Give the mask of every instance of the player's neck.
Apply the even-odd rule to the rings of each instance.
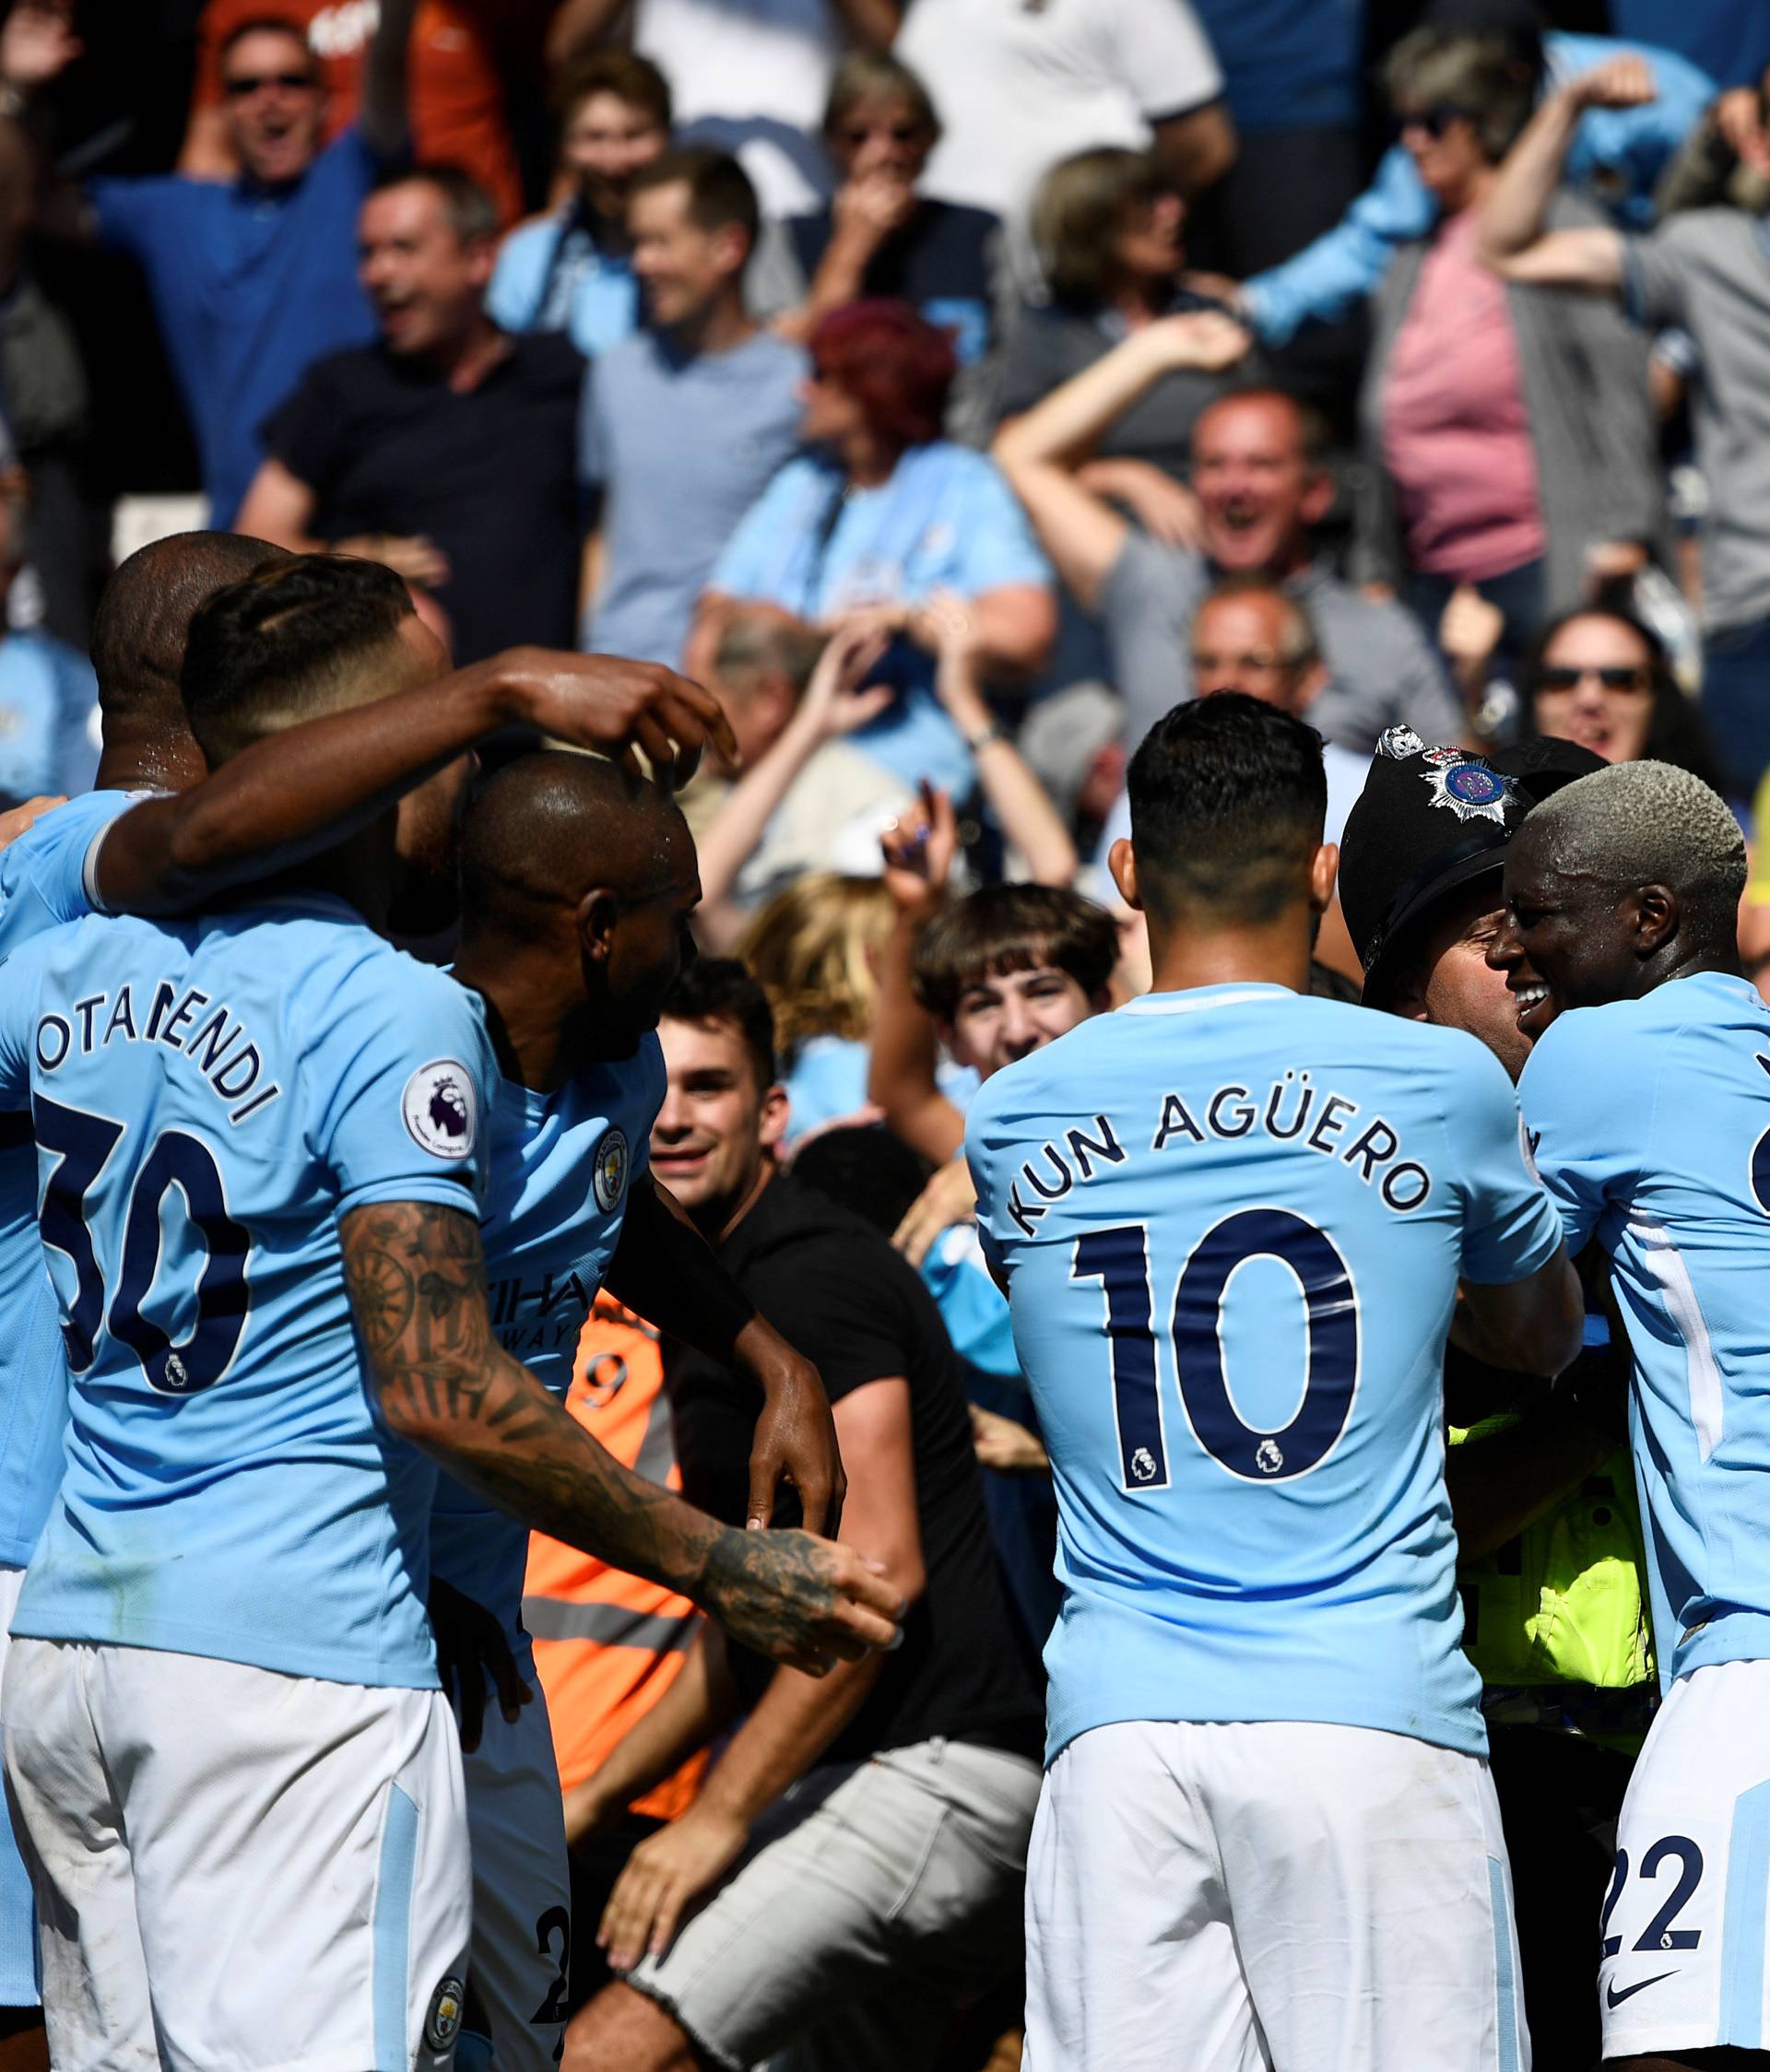
[[[1267,925],[1209,929],[1190,921],[1164,926],[1150,918],[1151,992],[1169,993],[1228,983],[1280,984],[1298,993],[1307,992],[1314,936],[1313,915],[1306,910],[1285,913]]]
[[[587,1060],[581,999],[562,1000],[548,981],[550,966],[537,964],[505,946],[501,954],[471,939],[464,941],[452,970],[458,983],[478,993],[486,1002],[488,1025],[501,1073],[508,1081],[541,1094],[556,1092]]]
[[[95,790],[185,792],[202,782],[208,773],[206,765],[194,740],[186,733],[181,739],[148,732],[117,734],[107,725],[105,743],[94,779]]]

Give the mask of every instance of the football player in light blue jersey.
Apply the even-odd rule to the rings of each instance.
[[[625,747],[643,716],[690,751],[718,721],[713,702],[673,673],[614,661],[524,651],[290,732],[242,754],[212,778],[187,723],[177,688],[191,614],[217,590],[287,556],[270,544],[225,533],[174,535],[132,555],[108,583],[93,626],[105,744],[95,791],[44,814],[0,856],[0,957],[44,929],[97,910],[145,912],[195,910],[245,878],[283,869],[306,848],[345,830],[479,738],[516,722],[612,750]],[[5,1624],[62,1471],[67,1383],[59,1322],[36,1227],[37,1163],[27,1123],[15,1118],[0,1135],[0,1303],[9,1325],[0,1348],[0,1628]],[[27,1873],[0,1810],[0,2038],[35,2027],[37,1929]]]
[[[1311,941],[1334,884],[1318,736],[1274,708],[1232,693],[1176,708],[1152,729],[1131,764],[1132,837],[1112,853],[1116,883],[1149,919],[1155,990],[992,1077],[974,1101],[966,1133],[985,1235],[1009,1290],[1015,1336],[1057,1478],[1063,1612],[1051,1643],[1047,1771],[1028,1876],[1028,2072],[1253,2071],[1481,2072],[1526,2065],[1504,1854],[1454,1583],[1455,1545],[1443,1483],[1441,1367],[1447,1329],[1494,1362],[1550,1376],[1579,1349],[1580,1297],[1552,1207],[1526,1167],[1510,1083],[1476,1039],[1305,995]]]
[[[459,1758],[424,1615],[431,1455],[528,1521],[682,1587],[761,1644],[811,1666],[890,1637],[890,1591],[847,1553],[802,1535],[730,1534],[616,1466],[490,1336],[478,1231],[493,1054],[480,1006],[451,979],[401,958],[369,929],[389,912],[396,877],[390,814],[229,914],[181,925],[92,916],[16,951],[0,1012],[0,1099],[31,1107],[44,1190],[39,1212],[75,1381],[65,1477],[19,1597],[6,1671],[6,1769],[42,1915],[44,1996],[53,2061],[125,2066],[444,2065],[460,2019],[469,1888]],[[377,565],[315,556],[276,566],[214,596],[194,618],[182,686],[195,733],[215,764],[265,735],[434,675],[441,651],[414,636],[405,588]]]
[[[591,758],[552,753],[526,757],[499,771],[471,806],[462,833],[462,941],[454,976],[485,998],[500,1065],[490,1091],[493,1182],[482,1221],[490,1324],[499,1342],[563,1403],[583,1322],[603,1281],[649,1321],[752,1378],[768,1403],[805,1363],[745,1300],[694,1225],[660,1197],[649,1171],[649,1139],[667,1081],[655,1026],[699,882],[692,840],[681,815],[661,792]],[[478,1721],[478,1665],[459,1670],[474,1884],[470,2033],[484,2037],[501,2072],[543,2072],[557,2062],[564,2029],[570,1952],[570,1883],[559,1775],[542,1700]],[[520,1611],[529,1534],[451,1477],[442,1477],[431,1511],[434,1573],[501,1619],[521,1674],[536,1683]],[[808,1478],[799,1494],[815,1529],[835,1522],[838,1492]],[[773,1474],[765,1465],[752,1472],[752,1510],[766,1518]]]
[[[1631,1433],[1647,1548],[1656,1639],[1665,1696],[1626,1793],[1600,1932],[1605,2064],[1634,2067],[1770,2064],[1765,1897],[1770,1873],[1770,1008],[1739,972],[1735,929],[1747,864],[1738,824],[1721,798],[1687,771],[1644,760],[1584,777],[1536,810],[1513,844],[1504,870],[1509,924],[1489,953],[1517,997],[1519,1028],[1537,1040],[1518,1089],[1537,1162],[1574,1246],[1594,1238],[1611,1255],[1611,1283],[1634,1353]]]

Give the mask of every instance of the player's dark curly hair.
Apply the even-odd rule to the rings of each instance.
[[[950,1022],[966,990],[991,978],[1051,965],[1072,978],[1091,999],[1104,991],[1118,956],[1117,926],[1111,915],[1092,901],[1068,889],[1014,883],[983,887],[946,910],[926,928],[916,943],[912,977],[916,1000],[928,1013]]]
[[[1299,877],[1321,842],[1328,799],[1320,736],[1311,726],[1272,705],[1240,693],[1223,693],[1176,706],[1153,725],[1130,762],[1127,781],[1139,890],[1144,905],[1160,917],[1200,908],[1257,924],[1272,920],[1297,893]]]
[[[348,556],[309,554],[284,558],[213,594],[192,616],[179,684],[192,731],[212,766],[263,735],[333,709],[345,673],[366,656],[394,642],[413,607],[404,582],[381,563]]]
[[[698,958],[684,968],[662,1007],[661,1018],[698,1023],[723,1022],[735,1026],[742,1040],[757,1075],[759,1089],[772,1086],[777,1077],[773,1012],[762,986],[738,959]]]

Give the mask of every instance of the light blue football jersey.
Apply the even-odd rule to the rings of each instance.
[[[632,1183],[649,1171],[649,1135],[666,1092],[662,1050],[655,1033],[646,1035],[632,1059],[589,1066],[556,1094],[542,1095],[499,1077],[493,1091],[490,1195],[483,1230],[490,1319],[501,1344],[562,1402],[569,1391],[581,1329],[617,1246]],[[520,1613],[529,1535],[523,1525],[488,1505],[446,1473],[439,1477],[432,1513],[431,1560],[434,1573],[500,1618],[520,1659],[528,1655]]]
[[[1770,1008],[1744,979],[1709,972],[1663,983],[1644,998],[1562,1014],[1536,1045],[1520,1081],[1519,1097],[1542,1179],[1563,1214],[1570,1250],[1594,1236],[1611,1256],[1611,1281],[1634,1357],[1630,1430],[1647,1546],[1651,1606],[1663,1688],[1706,1664],[1770,1658]]]
[[[58,1313],[36,1226],[37,1164],[28,1115],[0,1115],[0,1314],[6,1322],[0,1335],[0,1562],[18,1567],[29,1561],[62,1474],[68,1386]],[[94,909],[88,865],[99,837],[135,800],[135,794],[108,790],[86,795],[47,814],[0,854],[0,959],[48,928],[83,917]]]
[[[987,1080],[972,1109],[966,1137],[985,1241],[1009,1277],[1014,1336],[1056,1477],[1064,1607],[1044,1655],[1050,1678],[1047,1759],[1088,1728],[1125,1721],[1322,1721],[1393,1731],[1470,1753],[1485,1748],[1477,1676],[1461,1653],[1453,1533],[1443,1477],[1442,1358],[1459,1275],[1491,1284],[1527,1278],[1555,1254],[1560,1222],[1525,1162],[1516,1103],[1502,1068],[1475,1038],[1262,984],[1230,984],[1148,996],[1082,1025]]]
[[[20,1595],[14,1633],[195,1654],[342,1682],[435,1688],[435,1664],[425,1603],[433,1467],[379,1423],[366,1387],[342,1276],[338,1218],[358,1206],[421,1199],[478,1215],[485,1168],[484,1096],[493,1067],[480,1005],[451,980],[389,948],[342,901],[318,894],[268,901],[186,924],[92,917],[39,936],[9,959],[0,995],[0,1108],[30,1107],[42,1190],[39,1214],[73,1377],[65,1476]]]

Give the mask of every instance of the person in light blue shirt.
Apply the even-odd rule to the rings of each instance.
[[[487,310],[502,331],[514,335],[531,331],[567,331],[581,353],[593,359],[631,335],[640,320],[639,288],[631,268],[626,209],[634,177],[662,156],[669,141],[672,106],[668,83],[649,59],[627,50],[595,51],[571,72],[559,93],[560,168],[574,182],[574,193],[563,207],[517,227],[503,241],[486,297]]]
[[[64,795],[88,788],[98,760],[88,724],[97,709],[97,684],[88,663],[77,652],[48,634],[31,630],[9,630],[0,640],[0,800],[11,805],[44,793]]]
[[[1553,1211],[1526,1164],[1511,1085],[1488,1050],[1460,1030],[1387,1021],[1306,993],[1314,922],[1330,899],[1337,853],[1320,842],[1326,795],[1318,736],[1285,712],[1234,693],[1176,707],[1148,736],[1129,770],[1133,832],[1111,859],[1121,893],[1149,917],[1154,989],[1116,1014],[1094,1018],[985,1082],[966,1128],[983,1234],[1009,1295],[1016,1341],[1056,1478],[1064,1609],[1051,1642],[1047,1772],[1029,1867],[1028,2066],[1034,2072],[1255,2063],[1403,2072],[1522,2063],[1509,1890],[1473,1671],[1463,1655],[1444,1464],[1441,1361],[1454,1311],[1471,1350],[1547,1377],[1578,1352],[1580,1298]]]
[[[1603,1912],[1600,1974],[1605,2063],[1690,2063],[1682,2054],[1723,2050],[1756,2063],[1766,2035],[1764,1880],[1770,1874],[1770,1765],[1762,1727],[1770,1693],[1770,1393],[1764,1289],[1770,1282],[1770,1008],[1737,969],[1736,916],[1747,865],[1739,827],[1720,796],[1686,771],[1646,760],[1595,771],[1536,809],[1506,855],[1507,928],[1488,953],[1518,1000],[1520,1029],[1536,1040],[1518,1089],[1537,1164],[1575,1247],[1592,1240],[1609,1255],[1611,1282],[1634,1355],[1631,1435],[1646,1539],[1655,1637],[1665,1694],[1622,1804],[1614,1871]]]
[[[939,436],[956,364],[950,340],[904,304],[865,300],[827,315],[812,334],[801,436],[814,451],[783,466],[738,525],[712,571],[701,605],[697,641],[737,599],[771,603],[811,623],[827,625],[853,613],[876,612],[898,630],[892,646],[872,675],[903,692],[887,712],[849,736],[849,743],[914,785],[924,778],[957,793],[968,792],[974,774],[970,748],[937,702],[932,688],[936,636],[921,611],[942,590],[963,599],[974,617],[984,674],[999,678],[1028,675],[1043,664],[1056,632],[1051,571],[1015,497],[994,462]]]
[[[1556,31],[1540,37],[1545,84],[1554,86],[1619,56],[1637,55],[1649,64],[1658,98],[1634,108],[1588,110],[1583,116],[1566,161],[1565,181],[1611,213],[1624,228],[1646,229],[1653,222],[1653,194],[1658,176],[1715,96],[1715,83],[1693,65],[1670,51],[1601,37]],[[1407,152],[1398,144],[1386,152],[1373,181],[1338,226],[1284,264],[1246,280],[1236,296],[1240,311],[1267,347],[1283,347],[1308,321],[1334,322],[1378,288],[1399,245],[1429,235],[1439,213]],[[1537,40],[1529,31],[1517,32],[1525,54]]]

